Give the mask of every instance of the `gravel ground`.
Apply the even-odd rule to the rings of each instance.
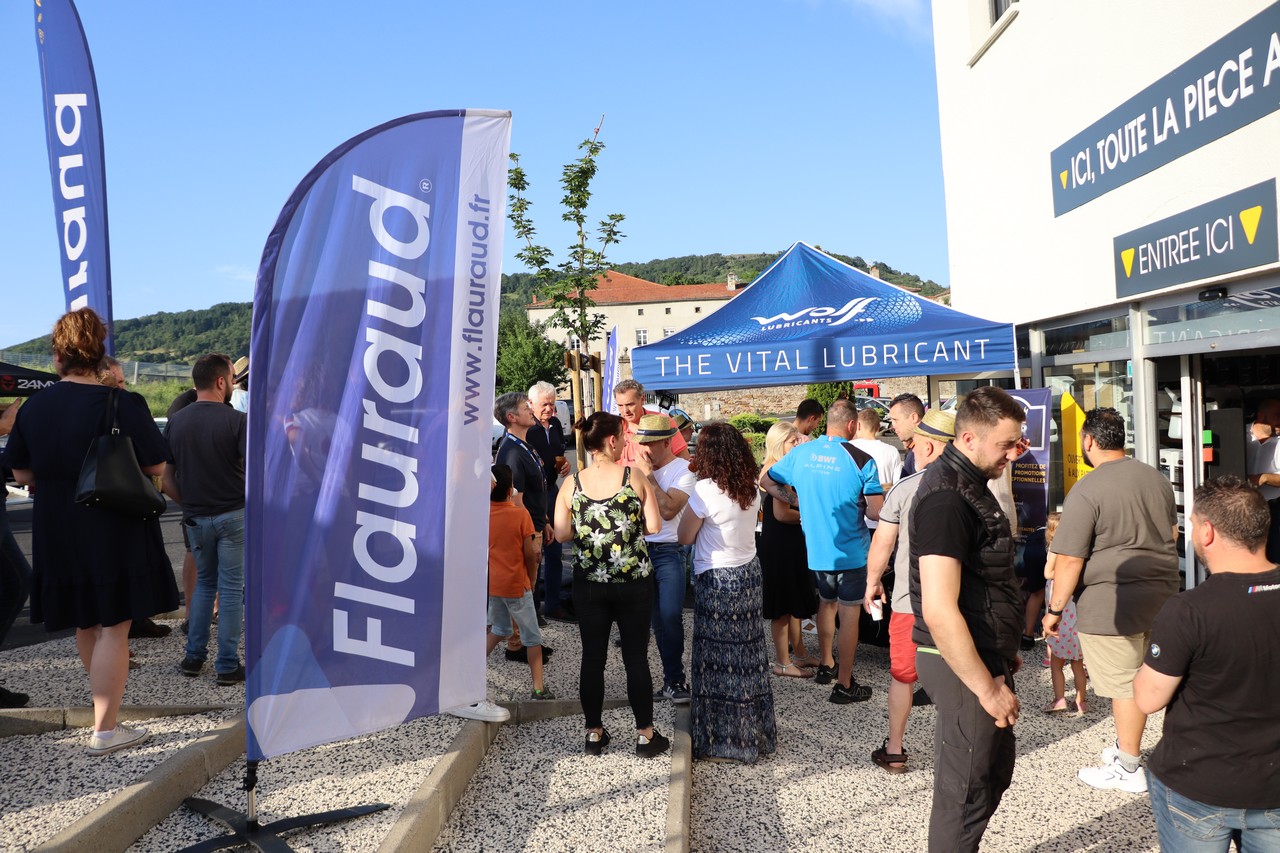
[[[280,818],[378,802],[391,804],[387,810],[325,827],[291,832],[284,839],[298,853],[363,853],[376,850],[405,807],[462,728],[464,721],[447,715],[421,719],[374,734],[280,756],[259,765],[259,820],[263,825]],[[130,847],[131,853],[154,853],[177,850],[201,840],[227,834],[221,825],[182,807]],[[244,772],[244,760],[236,760],[196,795],[245,812],[246,794],[241,788]]]
[[[808,680],[773,678],[779,731],[778,752],[754,766],[695,762],[692,783],[691,846],[694,851],[870,849],[909,851],[923,849],[932,787],[932,708],[914,708],[906,740],[912,772],[890,777],[868,759],[887,733],[885,690],[889,681],[887,650],[860,646],[856,675],[876,690],[870,702],[841,707],[827,702],[828,689]],[[583,756],[580,715],[503,728],[439,843],[439,850],[657,850],[663,845],[670,758],[642,761],[632,754],[630,711],[620,707],[604,717],[615,739],[609,754],[598,759]],[[1026,710],[1018,724],[1018,762],[1014,783],[987,830],[983,851],[1155,851],[1158,846],[1146,797],[1095,791],[1074,778],[1115,737],[1106,702],[1090,694],[1091,710],[1084,718],[1045,716],[1036,711],[1050,699],[1049,672],[1039,665],[1040,646],[1016,679]],[[394,805],[390,812],[289,836],[295,850],[373,850],[461,727],[462,721],[444,716],[416,721],[396,729],[275,759],[262,765],[259,807],[263,819],[379,800]],[[6,774],[0,781],[0,849],[29,849],[226,717],[217,714],[152,721],[153,741],[144,748],[92,761],[84,753],[84,729],[0,740]],[[176,631],[165,639],[133,641],[141,668],[131,673],[125,701],[130,704],[205,704],[243,702],[243,688],[216,688],[211,673],[191,680],[176,673],[183,637]],[[71,639],[0,651],[0,679],[13,689],[31,692],[34,706],[89,705],[88,687]],[[576,626],[551,622],[543,634],[556,653],[547,667],[547,683],[562,699],[577,696],[580,644]],[[220,831],[204,818],[180,810],[135,845],[136,852],[170,850]],[[505,661],[500,646],[489,659],[489,692],[494,699],[527,698],[530,685],[528,666]],[[199,795],[243,809],[242,762],[235,762]],[[625,697],[625,676],[618,650],[611,646],[606,671],[606,696]],[[656,703],[657,725],[670,735],[671,707]],[[1145,749],[1157,742],[1162,719],[1157,715],[1148,726]],[[651,671],[661,680],[657,648],[650,647]]]
[[[670,752],[647,760],[634,754],[634,720],[628,707],[605,711],[602,719],[613,739],[603,756],[584,755],[582,718],[574,716],[503,727],[438,840],[435,850],[453,853],[497,851],[598,851],[602,853],[661,850],[664,839],[671,765]],[[672,711],[669,702],[655,705],[655,726],[667,736],[672,732]]]
[[[144,726],[152,733],[149,741],[141,746],[103,757],[90,757],[86,751],[87,729],[69,729],[37,735],[10,736],[2,740],[4,773],[0,773],[0,850],[30,850],[87,814],[180,749],[235,715],[233,711],[178,717],[167,717],[131,724]]]

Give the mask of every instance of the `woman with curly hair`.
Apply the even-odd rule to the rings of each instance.
[[[694,543],[695,610],[692,646],[692,687],[691,732],[694,758],[751,763],[776,748],[776,726],[763,623],[761,569],[756,553],[755,526],[761,502],[756,484],[757,470],[750,446],[739,431],[727,423],[712,423],[702,430],[693,469],[698,478],[679,529],[680,543]]]
[[[660,531],[662,522],[656,498],[643,476],[632,476],[632,468],[617,464],[626,443],[622,418],[607,412],[597,412],[574,426],[585,449],[591,456],[591,466],[566,479],[557,496],[554,512],[554,533],[559,542],[573,540],[575,556],[573,598],[582,644],[579,693],[586,726],[585,753],[600,756],[612,739],[603,724],[604,672],[612,623],[618,624],[623,661],[627,677],[627,695],[637,728],[635,751],[639,757],[655,757],[666,751],[671,742],[653,726],[653,686],[647,655],[654,585],[644,536]]]
[[[64,314],[54,326],[52,340],[54,361],[61,380],[32,397],[20,409],[5,453],[17,481],[33,488],[31,622],[44,624],[48,632],[76,628],[76,643],[93,695],[94,729],[88,743],[89,755],[101,755],[140,745],[149,737],[146,729],[117,722],[128,673],[128,634],[132,622],[176,609],[179,601],[173,571],[166,553],[158,519],[143,520],[73,500],[83,460],[96,437],[103,432],[113,398],[118,430],[131,438],[143,474],[160,475],[170,457],[168,447],[140,396],[100,385],[98,367],[105,353],[106,328],[92,309],[84,308]]]

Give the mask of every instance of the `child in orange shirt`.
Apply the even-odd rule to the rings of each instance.
[[[533,682],[532,698],[536,700],[553,699],[554,695],[544,686],[542,643],[532,593],[532,583],[541,560],[541,538],[527,510],[511,502],[513,479],[511,468],[503,464],[495,464],[492,469],[494,484],[491,492],[489,542],[488,613],[489,630],[486,639],[486,657],[501,642],[512,634],[512,621],[518,627],[521,640],[526,649]]]

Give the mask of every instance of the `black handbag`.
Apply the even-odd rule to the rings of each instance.
[[[143,520],[156,518],[166,510],[166,501],[148,476],[143,473],[136,456],[132,440],[129,436],[120,434],[117,415],[118,389],[110,389],[103,431],[91,444],[81,468],[74,499],[76,503],[100,508]]]

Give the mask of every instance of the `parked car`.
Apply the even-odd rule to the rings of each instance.
[[[891,432],[891,426],[888,406],[880,402],[878,398],[864,397],[859,397],[854,399],[858,411],[869,409],[875,411],[880,419],[881,434],[886,434]]]

